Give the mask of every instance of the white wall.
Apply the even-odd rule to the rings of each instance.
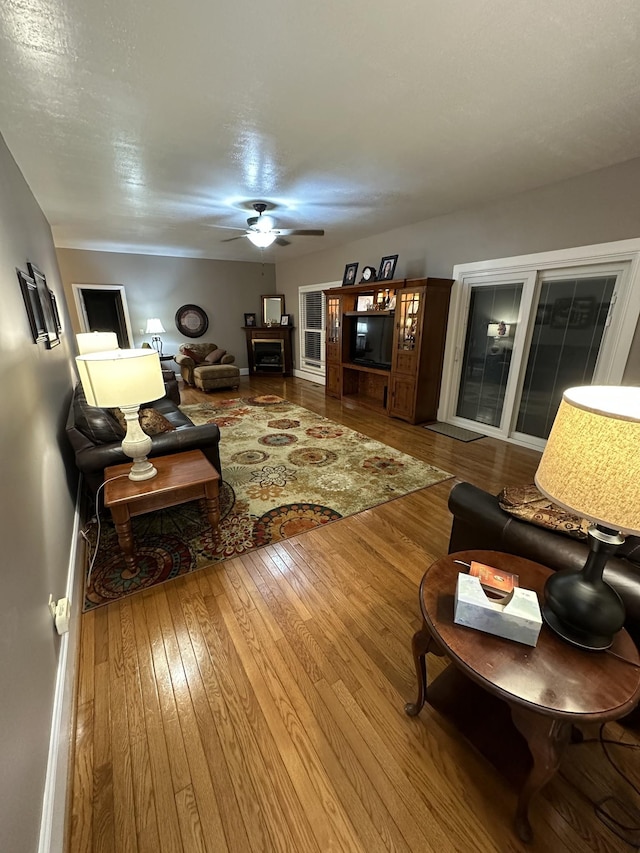
[[[30,853],[37,849],[58,664],[62,643],[55,631],[47,605],[50,592],[56,599],[65,596],[73,528],[76,479],[63,428],[74,379],[69,348],[69,323],[49,225],[0,136],[0,356],[2,363],[2,416],[0,420],[1,473],[0,494],[0,529],[3,620],[0,635],[0,750],[2,769],[0,776],[0,850]],[[23,299],[16,274],[16,267],[26,269],[27,259],[39,266],[57,297],[65,329],[61,345],[51,350],[32,342]]]
[[[345,264],[358,261],[360,272],[365,265],[379,266],[381,256],[398,253],[399,257],[395,274],[396,278],[429,276],[450,278],[455,264],[533,253],[640,237],[640,158],[468,210],[428,220],[345,245],[340,248],[279,262],[276,267],[278,291],[285,294],[287,305],[296,305],[298,286],[342,279]],[[640,384],[640,335],[637,331],[624,380]]]

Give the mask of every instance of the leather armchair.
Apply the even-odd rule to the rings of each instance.
[[[220,388],[239,387],[240,371],[235,365],[235,356],[225,352],[215,364],[206,361],[207,356],[219,349],[216,343],[199,342],[191,344],[183,344],[179,346],[179,352],[174,359],[179,366],[182,378],[186,385],[194,386],[206,392]]]

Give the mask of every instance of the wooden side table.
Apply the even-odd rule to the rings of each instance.
[[[574,727],[582,723],[600,723],[620,718],[630,712],[640,700],[640,670],[606,652],[584,651],[563,641],[544,624],[535,648],[455,624],[453,620],[456,578],[462,567],[454,562],[475,560],[518,575],[521,587],[534,590],[541,600],[545,580],[552,573],[547,568],[522,558],[502,553],[485,551],[467,551],[448,555],[435,562],[422,578],[419,595],[423,624],[413,637],[412,647],[418,682],[418,699],[404,707],[409,716],[418,715],[427,699],[427,676],[425,656],[429,652],[449,657],[455,668],[487,693],[503,701],[508,706],[513,723],[526,740],[533,762],[520,790],[515,819],[515,830],[522,841],[532,841],[533,834],[529,821],[528,810],[531,799],[555,774]],[[638,650],[626,631],[622,630],[616,636],[610,651],[636,664],[640,664]],[[438,682],[446,677],[451,665],[429,687],[429,702],[438,689]],[[472,711],[477,718],[480,706],[476,703]],[[458,693],[458,704],[464,703]]]
[[[131,527],[131,517],[195,500],[199,500],[213,530],[214,538],[218,537],[219,515],[219,473],[199,449],[165,456],[154,457],[152,461],[158,472],[154,478],[143,481],[133,481],[128,478],[131,462],[105,469],[105,505],[110,509],[127,567],[134,574],[136,569],[134,542]]]

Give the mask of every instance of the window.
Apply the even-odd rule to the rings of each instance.
[[[324,295],[323,290],[329,285],[312,285],[299,288],[299,305],[300,327],[299,332],[300,354],[299,368],[303,372],[324,376],[325,364],[325,314]],[[311,378],[317,379],[317,375]]]

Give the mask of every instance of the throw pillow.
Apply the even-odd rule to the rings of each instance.
[[[587,538],[590,523],[585,519],[573,515],[554,504],[539,491],[533,483],[522,486],[506,486],[498,496],[498,501],[501,509],[515,517],[541,527],[565,534],[574,538],[583,539]]]
[[[196,364],[196,365],[202,363],[204,360],[203,356],[199,353],[189,348],[182,348],[182,354],[186,355],[192,359]]]
[[[150,408],[142,408],[139,413],[139,421],[142,429],[148,436],[152,436],[176,429],[161,413],[154,409]],[[117,408],[112,410],[115,416],[126,433],[126,421],[121,409]]]
[[[225,355],[227,351],[220,348],[216,348],[208,354],[205,358],[206,363],[215,364],[220,363],[221,359]]]
[[[91,406],[87,402],[82,386],[77,387],[74,399],[74,426],[95,444],[108,444],[122,441],[126,431],[113,416],[109,410]]]

